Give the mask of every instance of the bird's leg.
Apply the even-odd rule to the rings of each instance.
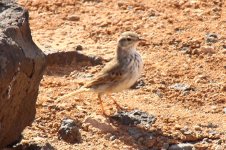
[[[106,116],[108,116],[105,111],[104,109],[103,102],[101,98],[101,94],[98,94],[98,99],[100,103],[102,111],[102,114]]]
[[[115,99],[109,94],[108,95],[115,105],[116,105],[117,109],[125,110],[125,108],[124,108],[120,105],[119,105]]]

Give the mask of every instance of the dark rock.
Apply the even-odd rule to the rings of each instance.
[[[83,47],[81,45],[77,45],[76,48],[77,51],[79,51],[83,50]]]
[[[11,0],[4,0],[0,2],[0,71],[0,134],[0,149],[17,141],[21,135],[21,133],[26,126],[30,125],[33,121],[36,113],[35,106],[37,98],[39,85],[41,79],[46,65],[45,57],[44,53],[40,50],[32,40],[31,33],[28,20],[29,16],[27,11],[20,7]]]
[[[55,148],[48,143],[27,143],[25,144],[20,144],[13,148],[12,150],[55,150]]]
[[[47,66],[61,66],[77,64],[76,65],[82,64],[91,65],[99,65],[103,64],[103,59],[99,57],[88,56],[83,54],[76,51],[67,51],[57,52],[51,51],[51,53],[46,53],[47,59]]]
[[[64,119],[61,124],[61,126],[58,132],[58,136],[60,140],[61,139],[67,142],[72,144],[77,143],[79,143],[81,140],[81,134],[80,134],[78,125],[74,120],[70,119]]]
[[[190,54],[191,52],[190,46],[189,45],[185,43],[186,44],[184,44],[180,47],[180,51],[186,54]]]
[[[225,43],[222,47],[225,49],[226,49],[226,45]]]
[[[210,122],[209,124],[208,122],[207,128],[217,128],[219,126],[215,124],[214,124]]]
[[[195,150],[195,148],[193,144],[189,143],[178,143],[180,144],[171,145],[168,150]]]
[[[140,80],[136,82],[131,88],[132,89],[139,89],[144,86],[145,86],[145,82],[142,80]]]
[[[218,41],[219,37],[217,34],[213,33],[208,33],[206,36],[206,42],[209,43],[216,43]]]
[[[10,148],[17,144],[21,142],[23,138],[23,135],[20,135],[17,139],[8,145],[6,146],[9,148]]]
[[[137,125],[139,124],[144,126],[147,127],[151,126],[156,120],[156,118],[152,115],[150,115],[145,112],[143,112],[139,110],[135,110],[128,112],[124,111],[120,111],[115,114],[112,116],[110,117],[113,119],[119,122],[124,125]]]

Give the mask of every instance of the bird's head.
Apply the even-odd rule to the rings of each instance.
[[[133,32],[125,32],[121,34],[118,40],[118,47],[124,50],[129,50],[136,49],[137,46],[140,41],[144,39],[142,39],[138,36],[139,35]]]

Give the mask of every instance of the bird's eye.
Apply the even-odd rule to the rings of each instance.
[[[129,41],[133,40],[130,38],[125,39],[128,41]]]

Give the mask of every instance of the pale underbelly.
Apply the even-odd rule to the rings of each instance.
[[[125,82],[115,87],[108,92],[120,92],[126,89],[129,89],[136,81],[137,80],[132,81],[134,80],[129,80],[131,81]]]

